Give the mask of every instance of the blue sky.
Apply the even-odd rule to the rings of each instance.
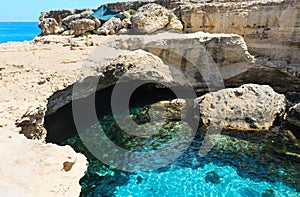
[[[56,9],[69,8],[96,8],[102,4],[116,1],[118,0],[60,0],[44,0],[46,1],[40,0],[5,0],[1,1],[0,12],[0,22],[32,22],[37,21],[41,11]]]

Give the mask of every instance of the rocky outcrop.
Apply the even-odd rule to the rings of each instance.
[[[267,130],[272,126],[275,119],[283,115],[285,110],[286,102],[284,95],[281,95],[273,91],[273,89],[269,86],[263,86],[252,84],[248,84],[237,88],[227,89],[221,90],[217,92],[209,93],[195,100],[196,107],[199,111],[203,125],[213,127],[238,130]]]
[[[135,10],[149,3],[155,3],[173,11],[178,18],[183,22],[185,32],[194,32],[201,31],[213,33],[234,33],[243,36],[248,46],[251,53],[258,56],[265,56],[273,60],[285,61],[294,64],[300,64],[298,43],[300,38],[299,29],[299,1],[293,0],[289,1],[285,0],[272,0],[268,1],[250,0],[245,1],[233,0],[207,0],[199,1],[173,0],[169,1],[153,0],[145,0],[143,1],[121,2],[110,3],[106,5],[112,10],[118,12],[131,9]]]
[[[12,132],[2,131],[0,133],[0,147],[3,151],[0,152],[1,161],[0,166],[0,176],[2,177],[0,181],[0,196],[24,196],[28,197],[35,196],[79,196],[81,188],[79,181],[84,175],[87,168],[87,161],[84,155],[77,153],[69,146],[59,146],[52,144],[46,144],[36,141],[29,140],[25,137]]]
[[[300,16],[299,18],[300,6],[299,1],[276,0],[268,1],[254,1],[224,1],[205,3],[185,4],[178,8],[186,32],[190,32],[203,31],[213,33],[235,33],[243,36],[252,54],[262,56],[266,56],[274,60],[283,60],[292,63],[300,64],[298,43],[300,39],[299,28]]]
[[[253,64],[254,59],[248,52],[245,43],[241,37],[237,35],[223,34],[208,34],[199,32],[193,34],[183,35],[185,34],[163,33],[155,35],[137,36],[121,36],[115,39],[107,40],[107,44],[113,47],[130,50],[142,49],[150,52],[158,56],[166,63],[173,66],[181,71],[194,88],[207,91],[207,86],[209,86],[217,89],[219,88],[213,86],[224,85],[223,80],[237,75],[245,71],[256,64]]]
[[[174,29],[182,31],[183,27],[182,23],[175,14],[171,11],[160,5],[149,2],[141,7],[139,9],[137,13],[132,12],[133,16],[132,17],[129,11],[131,10],[126,11],[125,7],[120,11],[118,11],[117,18],[113,18],[107,21],[101,26],[101,22],[97,19],[91,16],[94,10],[90,9],[74,10],[56,10],[47,12],[43,12],[40,17],[40,21],[39,26],[42,31],[42,35],[58,34],[65,35],[84,35],[87,31],[91,34],[95,34],[97,33],[101,35],[110,35],[118,33],[118,31],[122,29],[121,33],[127,33],[129,28],[135,28],[134,32],[137,30],[146,33],[151,33],[162,28]],[[90,21],[94,21],[95,25]],[[92,28],[93,25],[96,28]],[[98,30],[98,32],[92,30]]]
[[[93,10],[89,9],[76,9],[72,10],[55,10],[41,13],[39,26],[42,31],[42,35],[58,34],[62,34],[63,32],[65,36],[67,34],[66,30],[69,30],[69,34],[71,34],[71,30],[76,33],[74,34],[76,35],[80,35],[98,28],[101,24],[100,21],[90,16],[91,13],[93,13]],[[90,27],[94,26],[94,28]]]
[[[54,18],[58,24],[59,26],[63,25],[63,19],[64,19],[69,16],[74,15],[80,14],[86,12],[84,11],[89,11],[93,9],[69,9],[71,10],[65,9],[61,9],[63,10],[54,10],[42,12],[39,18],[40,21],[47,18]]]
[[[151,33],[167,26],[170,21],[169,16],[169,11],[165,8],[157,4],[146,4],[138,9],[136,14],[133,15],[131,21],[132,19],[132,24],[134,28],[136,28],[140,31],[146,33]]]
[[[70,26],[71,22],[74,21],[81,19],[93,19],[93,17],[89,16],[94,12],[90,10],[87,11],[84,11],[79,14],[75,14],[67,16],[68,17],[63,18],[62,23],[64,25],[67,27],[73,28],[71,27]]]
[[[175,34],[165,33],[156,35],[134,36],[121,36],[116,39],[108,40],[108,45],[118,48],[133,50],[142,49],[150,52],[160,57],[165,62],[178,68],[183,72],[194,87],[198,87],[199,91],[203,89],[207,91],[207,87],[210,83],[209,76],[212,76],[212,84],[218,84],[218,74],[220,74],[222,83],[225,87],[237,87],[246,83],[267,84],[271,86],[276,92],[285,93],[291,91],[300,92],[300,84],[300,67],[296,65],[290,65],[282,61],[268,61],[268,59],[259,59],[255,58],[249,54],[246,44],[242,37],[232,34],[211,34],[200,32],[191,34]],[[216,70],[211,70],[216,68]]]
[[[155,82],[168,87],[187,87],[189,86],[188,82],[184,79],[184,76],[173,68],[163,63],[161,59],[150,53],[140,50],[130,52],[123,52],[123,54],[118,57],[110,57],[115,60],[107,62],[103,59],[97,60],[98,64],[90,64],[81,71],[82,75],[78,80],[78,82],[60,92],[55,93],[49,98],[47,108],[47,113],[50,114],[72,101],[70,100],[84,98],[96,91],[102,90],[116,84],[116,82],[120,83],[124,83],[141,80],[149,82]],[[101,50],[98,52],[109,51],[112,49],[101,46]],[[120,50],[118,55],[122,53]],[[92,86],[93,83],[96,87]]]
[[[41,21],[40,22],[38,26],[39,26],[41,30],[43,35],[47,35],[56,34],[62,33],[65,29],[64,28],[59,26],[57,22],[54,18],[46,18]]]

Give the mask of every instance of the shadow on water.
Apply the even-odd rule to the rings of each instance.
[[[61,144],[68,139],[78,134],[74,122],[72,111],[72,103],[70,103],[65,106],[61,108],[56,112],[45,117],[45,121],[44,125],[47,130],[47,134],[46,141],[58,144]],[[130,101],[130,108],[142,106],[149,104],[154,103],[161,100],[167,100],[176,98],[175,94],[171,90],[167,88],[158,88],[153,84],[145,84],[136,89],[131,96]],[[111,114],[111,95],[114,87],[112,86],[100,91],[96,92],[95,97],[90,96],[86,98],[72,101],[81,106],[82,106],[82,110],[85,110],[85,106],[89,105],[90,102],[95,102],[96,111],[98,118],[102,117],[104,115]],[[88,116],[89,112],[81,111],[85,116],[80,117],[82,121],[80,123],[80,129],[85,129],[96,123],[89,121],[93,119]]]

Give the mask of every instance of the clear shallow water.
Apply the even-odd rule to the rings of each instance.
[[[38,36],[41,32],[39,28],[38,27],[38,22],[0,22],[0,43],[13,42],[17,42],[28,41],[32,40],[35,36]]]
[[[268,132],[259,132],[253,133],[249,132],[235,131],[225,132],[218,136],[211,135],[210,140],[216,143],[215,147],[204,157],[199,157],[199,148],[201,145],[205,129],[201,128],[198,132],[190,147],[178,158],[170,164],[162,168],[147,172],[141,172],[131,173],[115,169],[104,164],[93,156],[84,146],[78,136],[70,139],[65,143],[70,144],[76,151],[84,153],[87,157],[89,161],[89,167],[86,176],[81,180],[82,190],[81,196],[116,196],[120,197],[127,196],[137,197],[144,196],[154,197],[173,196],[203,196],[216,197],[220,196],[229,197],[242,197],[246,196],[253,197],[300,197],[300,163],[293,160],[279,153],[285,149],[294,150],[294,143],[287,143],[286,132],[277,127]],[[99,122],[91,126],[87,131],[96,133],[88,140],[92,144],[100,143],[97,137],[97,133],[100,123],[106,134],[117,144],[127,149],[142,151],[154,150],[162,144],[171,139],[174,132],[186,129],[177,122],[168,126],[165,131],[160,132],[161,135],[156,137],[155,141],[149,139],[141,140],[127,135],[120,130],[116,125],[112,116],[108,115],[102,117]],[[211,171],[218,175],[218,180],[214,183],[205,179]],[[139,118],[143,122],[147,122],[147,116],[134,116],[133,119]],[[139,113],[141,109],[135,108],[132,113]],[[295,152],[299,151],[296,147]]]

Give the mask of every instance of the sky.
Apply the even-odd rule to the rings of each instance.
[[[46,1],[40,0],[2,0],[0,8],[0,22],[37,22],[40,14],[43,11],[51,10],[55,9],[72,8],[96,8],[103,4],[110,2],[114,2],[118,0],[44,0]]]

